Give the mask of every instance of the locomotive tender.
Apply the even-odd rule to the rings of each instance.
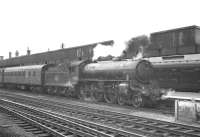
[[[75,61],[68,65],[63,64],[57,65],[51,65],[49,64],[25,66],[3,68],[0,73],[1,83],[6,87],[13,87],[23,89],[29,89],[34,92],[45,92],[51,94],[60,94],[73,97],[77,97],[81,99],[91,99],[97,101],[104,101],[108,103],[117,103],[121,105],[125,104],[129,104],[138,107],[150,104],[160,97],[159,90],[155,89],[157,88],[153,77],[153,69],[151,63],[145,60],[133,60],[113,61],[109,61],[91,62],[84,60],[80,61]]]

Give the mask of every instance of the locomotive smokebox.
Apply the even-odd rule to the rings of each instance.
[[[143,60],[139,62],[138,63],[136,67],[135,75],[137,76],[137,80],[143,83],[148,83],[149,81],[154,79],[154,71],[152,66],[151,63],[145,60]]]

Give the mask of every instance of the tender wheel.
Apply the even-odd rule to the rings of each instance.
[[[78,97],[82,100],[87,101],[95,101],[93,93],[89,91],[83,90],[81,90],[80,93],[80,97]]]
[[[95,92],[94,94],[93,92],[93,97],[96,101],[101,102],[99,101],[103,101],[104,95],[102,92]]]
[[[58,95],[58,88],[54,87],[53,89],[53,93],[54,95]]]
[[[80,92],[79,99],[84,100],[86,100],[87,96],[87,95],[84,90],[80,90]]]
[[[30,87],[30,91],[33,92],[34,92],[35,88],[34,90],[34,87]],[[21,89],[21,88],[22,87],[18,88]]]
[[[53,94],[54,88],[52,87],[48,87],[47,89],[47,93],[51,95]]]
[[[115,104],[116,103],[117,95],[113,93],[105,92],[104,95],[104,101],[105,99],[106,103],[109,103],[112,104],[110,103]]]
[[[61,95],[59,96],[64,96],[65,94],[65,88],[57,88],[57,92],[59,92],[57,94]]]
[[[144,98],[139,94],[135,95],[133,95],[131,102],[132,106],[136,107],[137,108],[145,106],[144,105]]]

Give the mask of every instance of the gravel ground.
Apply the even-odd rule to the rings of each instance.
[[[30,133],[25,132],[22,128],[19,127],[14,123],[13,122],[7,115],[1,112],[0,113],[0,137],[36,137]]]

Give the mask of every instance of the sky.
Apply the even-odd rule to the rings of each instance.
[[[9,51],[11,51],[13,57],[17,49],[19,51],[19,55],[25,55],[28,47],[31,51],[31,53],[37,53],[52,50],[60,49],[61,43],[65,43],[65,48],[83,45],[108,40],[115,40],[119,45],[133,37],[144,34],[149,35],[149,33],[163,30],[192,25],[200,25],[200,20],[199,15],[200,11],[199,4],[199,0],[0,0],[0,56],[4,56],[4,58],[8,58]]]

